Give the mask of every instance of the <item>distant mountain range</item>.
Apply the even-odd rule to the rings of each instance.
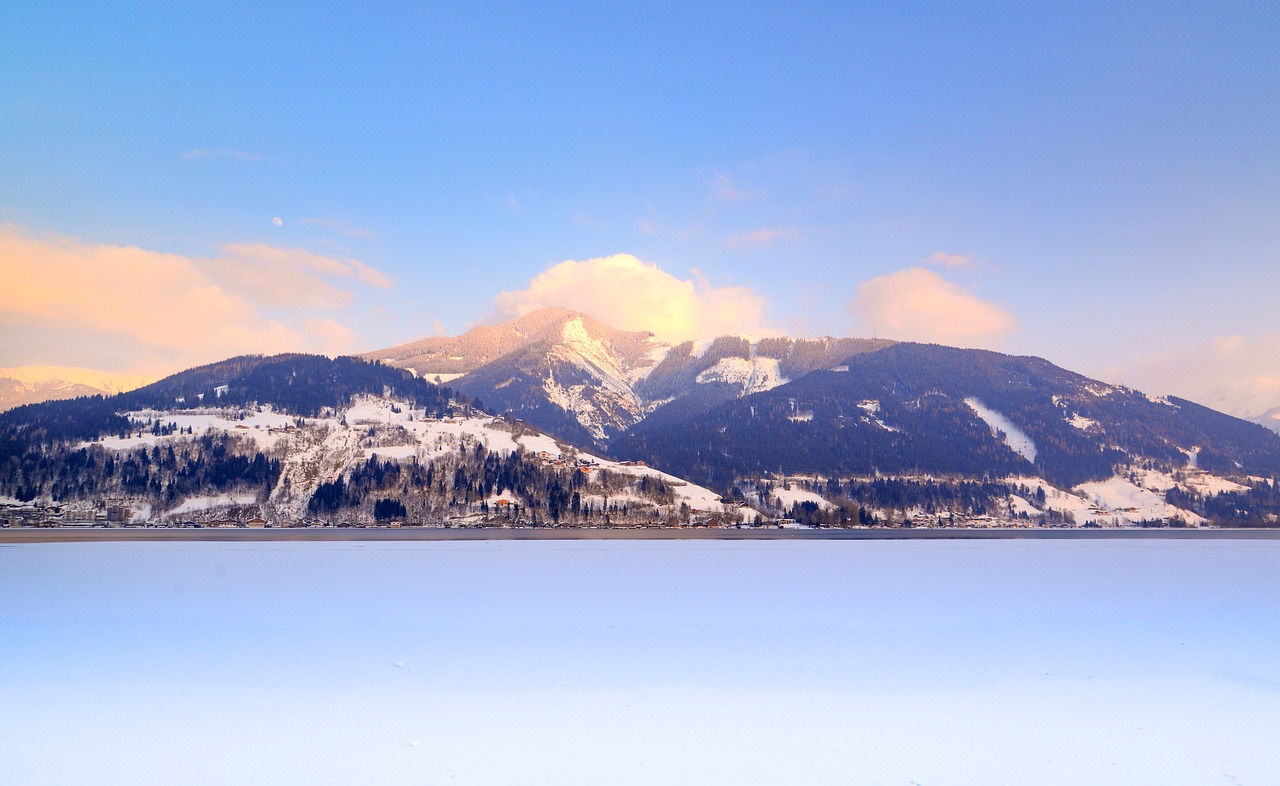
[[[107,373],[87,369],[64,367],[34,366],[17,368],[0,368],[0,411],[32,403],[101,394],[108,395],[140,387],[151,380],[141,376]]]
[[[499,507],[509,520],[585,523],[594,515],[635,524],[699,520],[792,520],[807,524],[1001,522],[1129,524],[1153,521],[1280,526],[1280,434],[1181,399],[1161,398],[1084,377],[1037,358],[939,346],[853,338],[719,337],[668,345],[647,332],[620,331],[580,313],[550,308],[452,338],[432,338],[352,358],[328,359],[310,355],[246,356],[190,370],[127,393],[24,406],[0,415],[0,495],[16,504],[117,498],[162,519],[237,506],[296,520],[312,515],[371,519],[395,514],[435,521],[475,515],[489,521]]]

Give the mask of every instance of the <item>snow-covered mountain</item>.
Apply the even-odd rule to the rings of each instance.
[[[984,487],[993,483],[1045,489],[1027,514],[1046,517],[1051,509],[1071,514],[1076,523],[1157,520],[1270,522],[1279,513],[1280,437],[1256,425],[1174,397],[1155,397],[1078,375],[1037,358],[928,345],[903,343],[853,357],[833,369],[816,371],[767,391],[719,405],[706,412],[664,422],[646,421],[611,441],[611,448],[713,486],[790,477],[809,478],[826,498],[885,499],[903,510],[986,509],[1010,492]]]
[[[675,523],[701,511],[722,510],[718,494],[641,463],[613,461],[547,435],[521,421],[488,415],[462,396],[397,370],[352,358],[285,355],[240,357],[183,372],[131,393],[111,397],[52,402],[0,415],[0,509],[33,504],[89,515],[127,507],[131,521],[204,522],[255,517],[279,523],[314,519],[356,523],[393,518],[415,523]]]
[[[20,406],[51,400],[61,400],[90,395],[110,395],[142,386],[152,380],[138,375],[125,375],[70,367],[29,366],[12,368],[0,368],[0,412]]]
[[[425,379],[439,379],[476,398],[496,412],[505,412],[572,439],[601,445],[649,417],[669,418],[706,410],[722,402],[765,391],[810,372],[893,342],[858,339],[802,339],[723,336],[671,346],[655,339],[652,333],[617,330],[581,313],[560,309],[541,309],[504,324],[477,328],[457,338],[432,338],[366,354],[365,358],[408,369]]]
[[[561,314],[518,348],[470,373],[504,375],[490,390],[524,390],[536,413],[539,403],[582,431],[581,412],[633,417],[652,390],[681,393],[608,441],[607,452],[536,426],[530,417],[502,415],[471,398],[381,363],[304,355],[244,356],[190,370],[129,393],[39,404],[0,414],[0,517],[108,515],[127,508],[133,520],[203,522],[259,516],[278,522],[317,518],[334,522],[488,523],[661,524],[789,519],[822,526],[1040,523],[1122,525],[1156,521],[1245,526],[1280,525],[1280,435],[1178,398],[1156,398],[1082,377],[1038,359],[927,345],[727,338],[660,349],[647,334],[614,334],[579,315]],[[550,381],[578,401],[558,401]],[[851,353],[831,366],[831,353]]]

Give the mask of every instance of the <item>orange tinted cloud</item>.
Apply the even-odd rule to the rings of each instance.
[[[582,312],[614,327],[631,330],[652,330],[659,339],[674,342],[733,333],[765,335],[777,332],[764,326],[764,297],[745,287],[734,286],[716,287],[703,280],[680,279],[629,254],[618,255],[581,261],[569,260],[551,266],[535,277],[524,290],[500,293],[495,302],[500,318],[510,318],[548,307],[562,307]]]
[[[848,307],[861,321],[864,332],[874,330],[881,337],[903,340],[938,343],[957,346],[994,348],[1018,328],[1015,318],[999,305],[978,299],[960,286],[945,279],[935,271],[919,268],[910,268],[866,281],[859,286],[857,298]]]
[[[257,244],[225,246],[221,256],[207,260],[135,247],[85,243],[69,238],[32,234],[12,226],[0,227],[0,329],[5,335],[5,365],[49,364],[118,367],[133,371],[173,370],[245,352],[313,351],[331,353],[352,349],[353,333],[331,318],[320,323],[301,309],[341,310],[353,304],[354,293],[333,281],[358,281],[382,287],[391,284],[382,273],[359,262]],[[95,355],[111,361],[92,362]]]

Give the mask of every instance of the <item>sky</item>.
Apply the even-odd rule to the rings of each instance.
[[[0,41],[0,368],[50,366],[155,376],[250,351],[362,352],[504,319],[547,305],[577,308],[619,328],[648,329],[673,342],[706,334],[872,335],[1037,355],[1090,376],[1254,415],[1280,403],[1280,123],[1280,6],[1270,2],[797,4],[376,4],[26,2],[6,11]]]

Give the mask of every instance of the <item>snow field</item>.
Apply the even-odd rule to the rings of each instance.
[[[1031,462],[1035,461],[1037,451],[1033,439],[1002,414],[983,405],[980,400],[971,397],[963,400],[975,413],[978,417],[988,424],[994,434],[1003,433],[1003,440],[1008,447]]]

